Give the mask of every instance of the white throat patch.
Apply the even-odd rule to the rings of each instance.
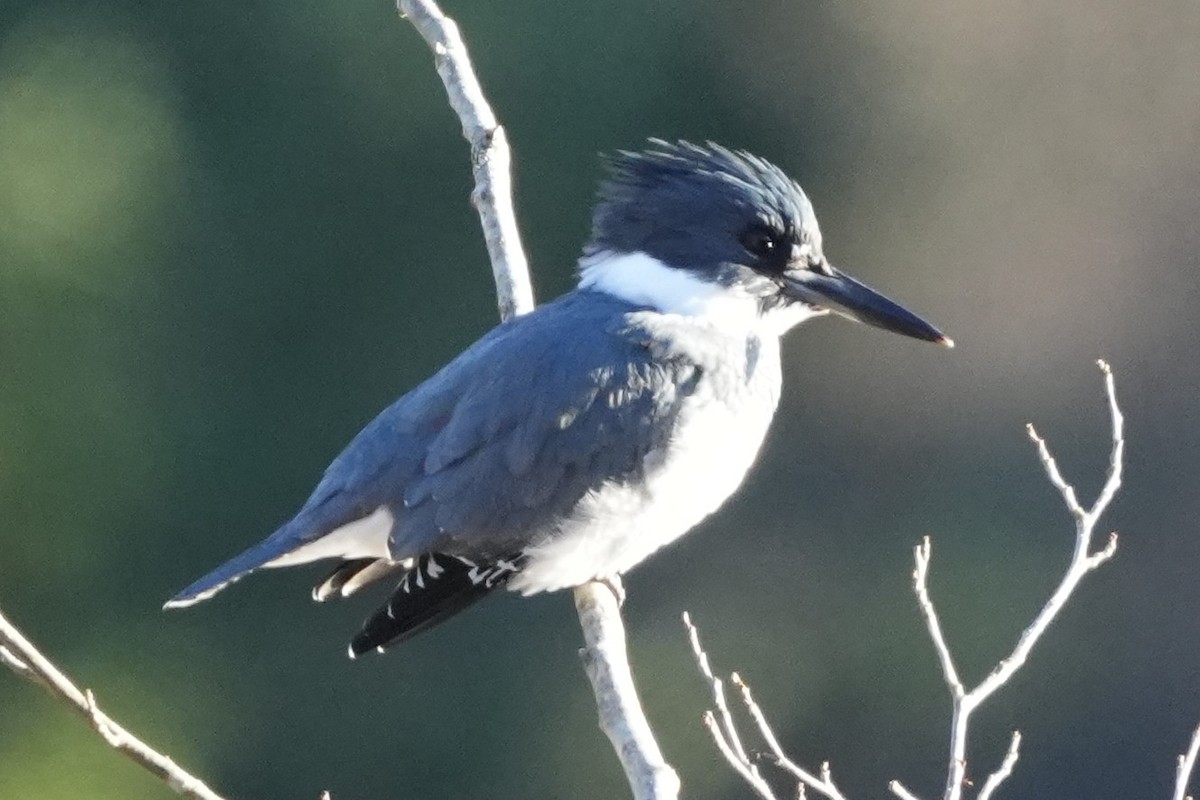
[[[732,332],[769,333],[778,336],[805,319],[824,313],[798,302],[760,314],[759,298],[741,286],[724,286],[705,281],[686,270],[673,268],[644,252],[618,253],[603,251],[580,260],[580,288],[597,290],[634,304],[649,306],[663,313],[693,317]]]

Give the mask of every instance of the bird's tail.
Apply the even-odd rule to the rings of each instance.
[[[272,562],[297,548],[305,541],[303,534],[318,528],[308,516],[302,512],[265,539],[234,557],[194,582],[178,593],[164,604],[164,609],[183,608],[208,599],[237,580],[263,567],[272,566]]]
[[[267,539],[243,552],[191,584],[174,596],[164,604],[163,609],[184,608],[208,599],[237,580],[263,566],[279,554],[271,539]]]
[[[458,613],[501,586],[520,569],[520,561],[500,559],[489,563],[480,563],[457,556],[430,552],[419,557],[414,565],[405,575],[386,604],[367,619],[359,633],[350,641],[349,654],[352,659],[373,649],[381,652],[387,647],[409,639]]]

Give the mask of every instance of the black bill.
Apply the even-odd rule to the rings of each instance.
[[[844,317],[904,335],[952,347],[954,342],[935,327],[888,298],[831,266],[825,266],[823,272],[807,268],[787,271],[783,276],[784,294],[809,305],[828,309]]]

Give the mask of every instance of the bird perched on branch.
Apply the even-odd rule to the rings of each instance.
[[[918,339],[952,345],[938,329],[830,265],[810,200],[781,170],[756,156],[722,147],[652,140],[644,152],[620,152],[609,159],[574,291],[494,328],[435,375],[393,403],[362,430],[336,458],[299,512],[273,534],[183,590],[165,605],[178,608],[204,600],[253,570],[334,559],[340,563],[312,592],[316,600],[349,595],[384,577],[399,580],[387,603],[369,619],[350,645],[351,656],[409,639],[501,587],[527,595],[620,576],[711,514],[737,489],[758,453],[781,394],[780,336],[799,322],[829,312]]]

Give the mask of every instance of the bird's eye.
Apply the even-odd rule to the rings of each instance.
[[[766,228],[755,227],[748,230],[740,238],[740,242],[747,252],[759,259],[768,259],[780,252],[782,248],[779,235]]]

